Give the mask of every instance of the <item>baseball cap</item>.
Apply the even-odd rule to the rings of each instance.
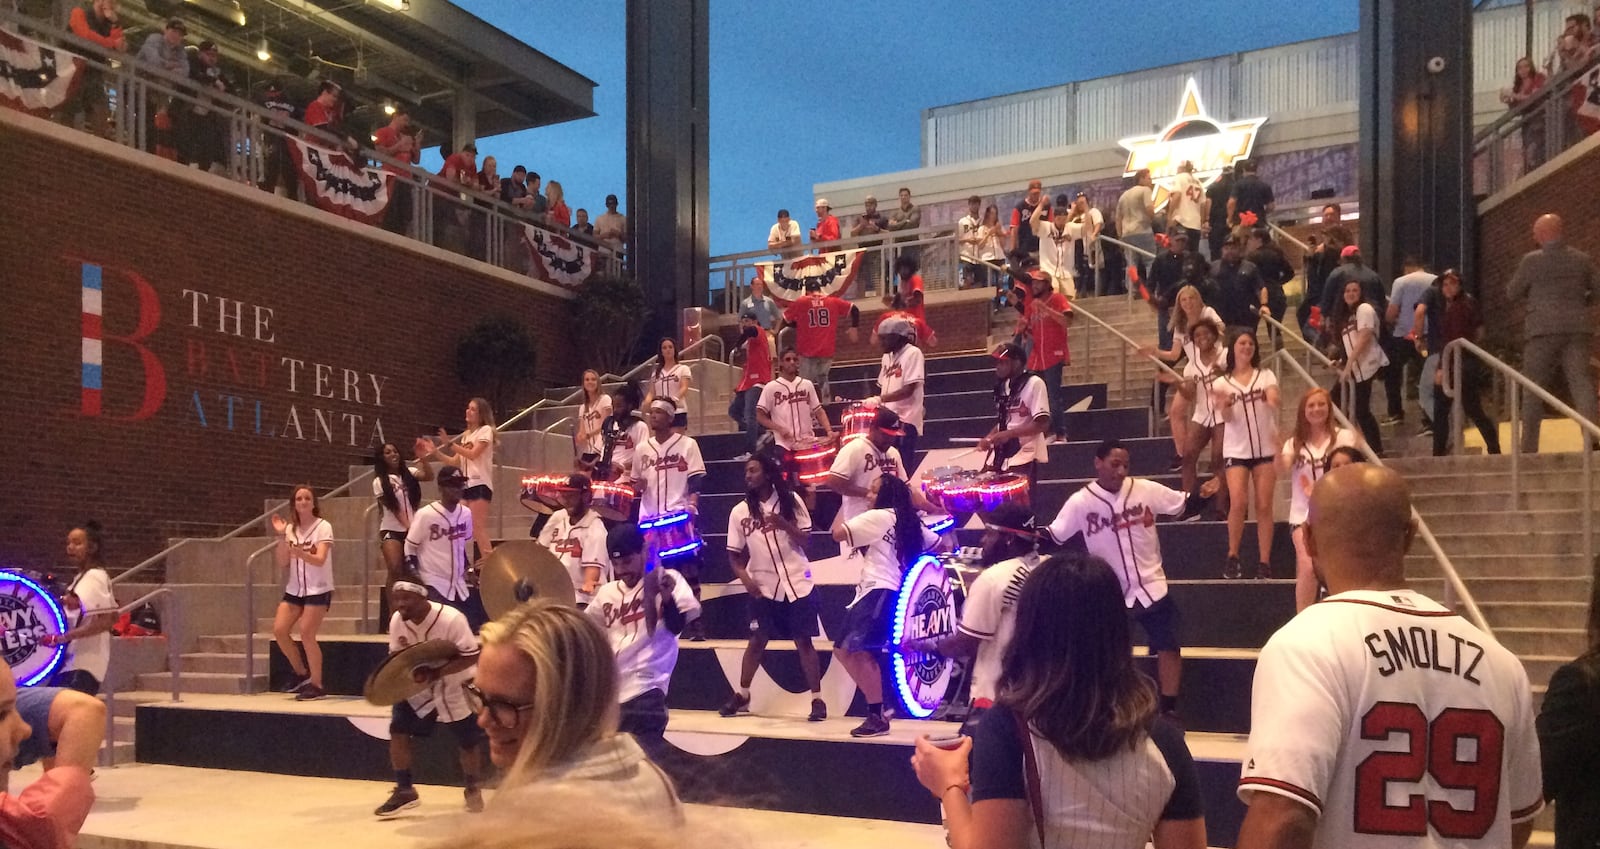
[[[911,339],[915,339],[915,328],[911,321],[901,316],[893,316],[883,320],[876,330],[879,336],[893,335]]]
[[[1360,255],[1359,247],[1355,245],[1350,245],[1343,248],[1340,255],[1342,259],[1346,259]]]
[[[831,208],[829,201],[825,198],[818,198],[813,206],[817,207],[832,209]]]
[[[450,465],[445,465],[439,469],[436,475],[436,482],[439,487],[452,486],[466,487],[466,475],[460,468]]]
[[[1013,342],[1005,342],[995,348],[992,355],[996,360],[1005,359],[1011,359],[1018,362],[1025,362],[1027,358],[1025,352],[1021,346]]]
[[[165,28],[170,29],[174,29],[186,35],[187,33],[187,29],[185,24],[181,19],[175,18],[171,18],[166,23]]]
[[[218,48],[217,44],[213,41],[209,40],[205,40],[200,43],[198,49],[202,52],[216,52]]]
[[[986,514],[983,518],[985,527],[992,530],[1006,531],[1025,536],[1034,536],[1036,532],[1036,522],[1032,510],[1017,503],[1009,502],[1000,505],[993,511]]]
[[[749,320],[758,321],[759,317],[754,309],[747,308],[741,312],[740,317],[741,320]]]
[[[874,428],[892,436],[902,436],[904,433],[899,416],[887,407],[880,406],[876,412],[873,424]]]
[[[864,202],[873,203],[877,203],[877,198],[873,195],[869,194],[864,198]]]
[[[613,560],[641,553],[644,549],[644,538],[636,525],[630,522],[625,522],[613,528],[607,535],[607,551]]]

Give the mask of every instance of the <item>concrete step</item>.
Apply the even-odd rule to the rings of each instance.
[[[1579,578],[1591,575],[1589,567],[1579,559],[1566,554],[1527,555],[1507,556],[1503,555],[1465,554],[1447,551],[1456,572],[1470,583],[1474,579],[1488,577],[1558,577]],[[1413,578],[1440,577],[1440,571],[1433,555],[1423,546],[1415,544],[1406,561],[1407,574]]]
[[[1451,491],[1413,492],[1413,504],[1426,519],[1436,513],[1451,512],[1500,512],[1506,510],[1510,502],[1510,489],[1498,492]],[[1574,480],[1571,490],[1555,489],[1523,492],[1519,506],[1522,511],[1574,510],[1581,517],[1581,482]],[[1600,517],[1600,495],[1595,498],[1596,515]]]
[[[1586,625],[1588,605],[1582,601],[1560,601],[1556,602],[1497,602],[1480,604],[1480,608],[1498,635],[1502,628],[1540,628],[1566,630],[1583,632]]]
[[[1506,506],[1510,505],[1510,495],[1512,491],[1512,475],[1491,470],[1479,473],[1465,472],[1446,474],[1413,474],[1402,471],[1415,496],[1470,494],[1488,494],[1504,496]],[[1560,493],[1572,498],[1574,507],[1581,503],[1582,489],[1582,474],[1567,470],[1553,469],[1545,471],[1526,471],[1522,473],[1520,491],[1525,494],[1538,493]],[[1600,495],[1596,495],[1596,504],[1600,506]],[[1385,461],[1392,466],[1396,461]],[[1522,504],[1524,510],[1530,505]]]
[[[246,664],[246,656],[242,651],[238,653],[224,653],[202,652],[186,654],[181,657],[183,676],[192,673],[208,673],[243,674]],[[268,670],[267,655],[263,652],[256,655],[254,662],[256,674],[266,674]]]
[[[1558,554],[1570,555],[1582,549],[1582,531],[1575,529],[1528,528],[1518,532],[1477,532],[1455,531],[1446,533],[1434,532],[1445,553],[1466,552],[1477,554],[1519,557],[1525,554],[1551,555]]]
[[[1407,476],[1470,473],[1510,473],[1512,462],[1511,454],[1492,455],[1477,454],[1436,457],[1407,458],[1398,460],[1393,465]],[[1547,453],[1532,455],[1518,455],[1517,462],[1521,472],[1582,472],[1582,456],[1578,453]]]
[[[187,693],[244,694],[263,691],[267,685],[267,676],[264,674],[253,676],[254,689],[250,687],[251,680],[241,674],[211,673],[193,673],[180,675],[180,691]],[[151,673],[138,676],[138,684],[142,689],[155,690],[170,684],[170,678],[164,673]]]
[[[170,676],[163,675],[163,685],[169,688],[165,690],[132,690],[116,693],[112,710],[114,718],[134,718],[138,706],[142,704],[170,701]],[[103,702],[112,701],[107,693],[102,693],[99,698]]]
[[[1576,510],[1512,510],[1503,508],[1499,510],[1483,512],[1436,511],[1421,514],[1435,535],[1458,533],[1502,533],[1518,535],[1545,529],[1581,529],[1582,513]]]
[[[1583,652],[1587,647],[1586,633],[1582,628],[1570,629],[1547,627],[1499,627],[1490,619],[1491,627],[1496,638],[1507,648],[1519,655],[1549,655],[1575,657]]]
[[[199,653],[227,654],[244,654],[246,647],[246,635],[203,636],[197,639],[196,647]],[[269,628],[267,632],[259,633],[255,636],[255,647],[258,655],[269,650],[272,639]]]
[[[363,622],[359,617],[340,617],[328,616],[323,621],[318,633],[333,635],[351,635],[365,633],[368,629],[362,628]],[[273,619],[260,619],[257,624],[258,629],[263,633],[271,635],[273,626]]]
[[[1475,579],[1467,582],[1467,588],[1478,604],[1504,602],[1586,602],[1590,593],[1591,578],[1580,578],[1493,577]],[[1432,598],[1443,599],[1444,582],[1442,578],[1418,578],[1408,580],[1408,584]]]
[[[113,718],[112,738],[114,743],[125,743],[130,744],[134,742],[135,719],[131,716],[119,716]]]
[[[1535,689],[1536,697],[1541,698],[1547,687],[1549,681],[1557,669],[1573,660],[1573,656],[1539,655],[1520,655],[1518,659],[1522,662],[1531,685]]]

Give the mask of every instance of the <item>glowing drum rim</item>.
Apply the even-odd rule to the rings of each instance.
[[[521,501],[526,508],[538,514],[549,515],[562,508],[560,500],[560,491],[568,485],[569,475],[545,474],[523,476],[521,483]]]
[[[1031,495],[1028,477],[1012,473],[994,473],[990,472],[981,476],[977,485],[977,512],[990,513],[1005,504],[1014,503],[1024,507],[1031,507]]]
[[[823,443],[803,449],[798,449],[790,452],[789,458],[799,483],[815,486],[825,483],[837,453],[837,447],[831,443]]]
[[[977,511],[981,503],[981,477],[979,472],[951,467],[941,467],[932,470],[922,481],[923,494],[934,504],[941,507],[951,515],[972,513]]]
[[[651,563],[695,557],[704,544],[696,528],[694,514],[686,510],[668,513],[640,521],[638,526],[644,537],[648,558]]]
[[[598,481],[591,484],[591,508],[604,519],[611,521],[624,521],[631,518],[637,494],[632,486],[624,483],[605,481]]]
[[[877,414],[878,409],[877,405],[870,405],[860,402],[855,402],[848,407],[841,417],[841,434],[840,441],[841,445],[853,439],[866,436],[871,430]]]

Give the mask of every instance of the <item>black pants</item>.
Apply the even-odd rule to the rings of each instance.
[[[1461,394],[1464,415],[1475,425],[1484,441],[1488,454],[1501,454],[1497,423],[1487,415],[1483,408],[1481,398],[1481,387],[1483,383],[1483,367],[1474,359],[1464,357]],[[1433,456],[1444,456],[1448,453],[1451,424],[1451,399],[1446,396],[1443,386],[1436,386],[1434,395],[1433,426]]]
[[[915,455],[919,436],[918,429],[908,423],[902,422],[903,435],[899,439],[898,447],[905,467],[904,472],[906,477],[909,481],[912,471],[916,465]]]
[[[1416,373],[1421,374],[1422,359],[1415,345],[1407,339],[1386,335],[1380,339],[1380,345],[1389,360],[1389,364],[1381,372],[1386,393],[1388,414],[1392,417],[1402,417],[1405,388],[1409,384],[1404,375],[1409,364]]]
[[[1354,384],[1354,405],[1353,416],[1365,439],[1375,453],[1381,455],[1383,451],[1380,426],[1371,409],[1371,398],[1375,377]],[[1331,392],[1333,403],[1337,406],[1343,407],[1343,394],[1345,385],[1342,381],[1336,384]]]

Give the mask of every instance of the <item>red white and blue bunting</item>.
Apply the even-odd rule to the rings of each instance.
[[[307,196],[314,199],[317,206],[328,212],[369,224],[381,223],[390,198],[390,186],[393,176],[357,162],[344,152],[320,146],[296,137],[288,137],[291,154],[301,183]]]
[[[863,260],[864,249],[848,249],[833,252],[801,256],[784,261],[756,263],[756,275],[765,281],[768,292],[775,300],[785,304],[806,294],[808,284],[815,282],[820,285],[822,295],[837,295],[846,290],[855,279]]]
[[[59,108],[71,98],[81,84],[85,65],[83,59],[69,52],[45,45],[7,29],[0,27],[0,105],[37,115],[42,117]]]
[[[596,267],[596,249],[573,240],[559,233],[534,224],[524,224],[523,238],[531,254],[531,276],[559,286],[576,288],[583,284]]]

